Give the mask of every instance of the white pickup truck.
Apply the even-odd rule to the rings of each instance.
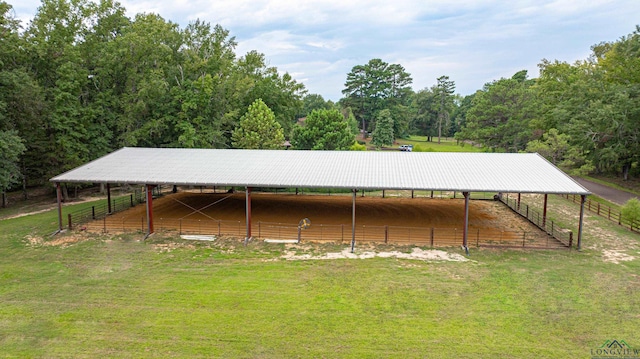
[[[414,145],[402,145],[399,147],[400,151],[403,151],[412,152],[413,146]]]

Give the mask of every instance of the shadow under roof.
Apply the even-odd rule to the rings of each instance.
[[[538,154],[492,153],[464,153],[380,151],[314,151],[214,149],[152,148],[126,147],[52,178],[50,182],[192,185],[197,186],[235,186],[240,187],[386,189],[488,192],[582,194],[590,192]]]

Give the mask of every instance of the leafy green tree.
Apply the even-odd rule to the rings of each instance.
[[[526,79],[526,72],[519,72],[509,79],[501,79],[485,85],[483,90],[476,92],[473,101],[472,107],[468,110],[466,118],[466,126],[455,136],[460,140],[469,140],[480,143],[492,149],[510,152],[517,152],[525,149],[532,136],[529,125],[531,119],[532,93],[530,89],[532,82]]]
[[[308,94],[302,99],[303,104],[301,113],[299,115],[300,117],[304,117],[311,113],[314,110],[321,110],[323,109],[328,110],[333,108],[331,101],[325,101],[321,95],[317,94]]]
[[[437,134],[436,127],[437,118],[436,103],[436,97],[434,92],[430,88],[425,88],[413,94],[410,108],[412,117],[411,124],[412,132],[419,135],[427,136],[427,141],[432,141],[432,138]]]
[[[377,147],[388,146],[393,145],[394,139],[393,125],[394,123],[391,113],[389,110],[386,109],[379,112],[375,130],[372,134],[372,139],[371,143]]]
[[[258,99],[249,107],[247,113],[241,117],[239,124],[233,132],[232,136],[233,146],[237,148],[252,149],[283,149],[284,137],[282,128],[275,118],[274,114],[262,100]]]
[[[355,65],[347,75],[345,87],[341,92],[346,96],[343,100],[343,106],[351,107],[356,118],[362,125],[362,129],[366,135],[368,127],[374,127],[377,113],[384,109],[390,109],[399,105],[407,105],[410,99],[412,78],[400,64],[388,64],[380,59],[372,59],[365,65]],[[400,118],[397,120],[408,124],[409,118]]]
[[[542,138],[541,140],[535,140],[528,143],[526,148],[527,152],[536,152],[551,161],[556,166],[564,157],[569,148],[569,136],[565,134],[560,134],[557,129],[550,129]]]
[[[622,206],[621,210],[621,214],[622,218],[628,221],[636,224],[636,226],[640,224],[640,201],[635,198],[631,198]]]
[[[5,193],[10,187],[12,185],[18,182],[21,176],[18,162],[20,157],[25,150],[26,149],[21,138],[17,135],[15,131],[0,131],[0,192],[2,192],[2,207],[6,207]]]
[[[313,110],[307,117],[303,126],[296,127],[293,132],[291,141],[293,148],[304,150],[348,150],[354,143],[355,137],[351,130],[348,122],[340,112],[334,108],[330,110]]]
[[[437,99],[436,104],[436,108],[438,115],[438,142],[439,144],[442,134],[442,130],[443,126],[448,126],[451,112],[455,109],[454,100],[455,82],[450,80],[448,76],[442,76],[437,79],[437,83],[434,92]]]

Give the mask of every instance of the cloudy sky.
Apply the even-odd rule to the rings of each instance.
[[[537,65],[542,58],[572,62],[588,58],[591,45],[604,41],[614,41],[632,32],[640,22],[640,0],[501,0],[281,0],[120,0],[130,17],[143,12],[152,12],[183,26],[198,18],[212,24],[220,24],[236,37],[238,56],[254,49],[264,53],[270,65],[290,74],[305,85],[310,93],[316,93],[334,101],[340,99],[347,73],[356,65],[364,64],[373,58],[402,65],[412,76],[415,91],[434,85],[438,76],[447,75],[456,83],[456,92],[464,95],[471,94],[488,82],[511,75],[522,69],[528,70],[530,77],[538,77]],[[17,17],[25,25],[37,10],[40,0],[5,0],[14,7]]]

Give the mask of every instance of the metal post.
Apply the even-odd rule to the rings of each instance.
[[[251,239],[251,187],[246,187],[246,223],[247,226],[246,231],[246,236],[245,243]]]
[[[153,222],[153,210],[152,206],[153,198],[153,193],[152,193],[154,186],[152,185],[148,185],[147,183],[146,188],[146,203],[147,221],[147,225],[148,229],[147,236],[151,235],[154,231]]]
[[[354,251],[355,245],[355,241],[356,221],[356,201],[357,189],[353,189],[352,204],[352,234],[351,249],[351,253],[355,252]]]
[[[467,255],[468,255],[468,232],[469,210],[469,201],[470,193],[468,192],[463,192],[463,195],[465,199],[465,213],[464,217],[463,236],[463,246]]]
[[[434,229],[432,226],[430,236],[430,246],[433,247],[434,247]]]
[[[517,200],[517,210],[518,214],[520,212],[521,200],[521,193],[518,193]]]
[[[108,209],[107,214],[111,214],[112,212],[111,198],[110,185],[108,182],[106,186],[107,191],[107,195]]]
[[[546,224],[547,213],[548,195],[549,194],[544,194],[543,212],[542,227],[545,228]]]
[[[55,183],[56,187],[57,202],[58,214],[58,222],[59,226],[58,230],[62,232],[63,227],[62,220],[62,196],[60,184],[61,183],[57,182]]]
[[[581,195],[581,206],[580,213],[579,226],[577,242],[577,249],[580,250],[581,248],[581,244],[583,228],[584,211],[584,207],[586,199],[586,195]]]

